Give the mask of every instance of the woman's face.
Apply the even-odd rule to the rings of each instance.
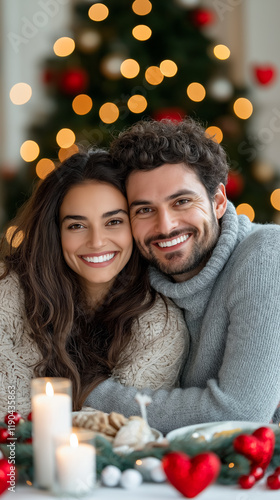
[[[60,210],[61,242],[63,254],[66,262],[71,269],[80,276],[82,282],[89,291],[103,284],[107,290],[114,279],[127,263],[131,256],[133,243],[126,199],[118,189],[109,184],[96,181],[90,181],[71,188],[66,195],[62,203]]]

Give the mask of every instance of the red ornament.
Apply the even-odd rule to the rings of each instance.
[[[6,163],[8,164],[1,164],[0,172],[0,176],[3,180],[8,181],[13,181],[15,178],[18,172],[17,173],[17,168],[15,165]]]
[[[213,482],[215,481],[219,473],[221,465],[220,461],[216,454],[209,452],[202,453],[192,458],[181,452],[172,452],[165,455],[162,460],[162,466],[169,482],[181,493],[188,498],[192,498],[197,495]]]
[[[56,77],[56,75],[54,71],[49,69],[47,69],[43,72],[42,76],[42,80],[46,85],[55,83]]]
[[[191,20],[194,25],[198,27],[201,27],[206,26],[213,23],[214,21],[214,15],[213,11],[205,9],[195,9],[191,14]]]
[[[251,475],[245,475],[241,476],[238,480],[239,485],[244,489],[249,489],[253,487],[256,481],[255,477],[254,476],[250,474]]]
[[[252,465],[251,469],[250,470],[250,475],[253,475],[257,481],[263,478],[264,474],[264,472],[263,468],[258,465]]]
[[[165,120],[163,119],[168,119],[174,121],[174,122],[178,122],[182,121],[182,120],[186,114],[185,111],[180,108],[174,108],[163,108],[157,111],[153,114],[153,118],[158,121]]]
[[[7,459],[0,459],[0,495],[6,491],[9,488],[10,484],[12,468],[14,468],[14,466],[9,464]]]
[[[226,192],[229,199],[234,199],[238,197],[242,192],[244,188],[244,180],[243,176],[239,173],[235,172],[229,172],[228,176],[228,180],[226,186]]]
[[[21,421],[22,423],[23,419],[20,413],[16,412],[12,412],[12,413],[6,415],[4,419],[4,420],[7,425],[18,425]]]
[[[29,421],[32,421],[32,412],[30,412],[27,417],[28,422]]]
[[[0,428],[0,443],[6,443],[7,441],[7,439],[10,435],[7,428]]]
[[[274,79],[276,75],[276,69],[272,66],[255,66],[253,69],[255,77],[258,83],[262,85],[267,85],[271,83]]]
[[[58,82],[59,89],[64,93],[68,95],[72,95],[79,94],[83,92],[87,89],[89,81],[88,73],[82,68],[72,68],[64,71],[60,76]]]
[[[277,490],[275,489],[280,489],[280,474],[275,474],[275,473],[269,476],[268,475],[267,481],[267,485],[270,489]]]
[[[255,464],[259,465],[264,469],[266,469],[270,462],[273,455],[274,448],[275,444],[275,436],[273,431],[269,428],[265,427],[261,427],[255,431],[252,435],[245,435],[245,434],[237,436],[234,441],[233,444],[235,451],[243,455],[250,460]]]
[[[31,437],[29,438],[28,438],[24,441],[26,445],[27,444],[32,444],[33,440],[32,442],[32,437]]]

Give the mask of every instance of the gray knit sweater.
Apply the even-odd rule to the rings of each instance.
[[[171,390],[144,391],[154,399],[148,409],[149,424],[165,433],[175,428],[198,423],[228,420],[242,420],[268,423],[272,417],[274,422],[280,421],[280,407],[276,410],[280,397],[280,226],[252,224],[246,216],[237,216],[234,206],[229,201],[227,209],[222,219],[221,232],[218,242],[207,264],[198,275],[183,283],[175,283],[155,269],[151,269],[151,282],[154,288],[170,298],[183,309],[191,340],[190,351],[184,365],[180,388]],[[94,390],[87,400],[87,404],[97,409],[109,412],[116,411],[127,415],[138,414],[139,410],[134,400],[136,389],[124,387],[110,378]]]

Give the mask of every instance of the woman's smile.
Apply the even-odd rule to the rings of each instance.
[[[115,257],[116,257],[118,252],[111,252],[107,253],[99,254],[86,255],[82,255],[80,256],[81,258],[86,264],[93,265],[97,267],[100,265],[110,265]]]

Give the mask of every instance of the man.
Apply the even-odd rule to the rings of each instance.
[[[133,235],[142,255],[151,263],[150,277],[152,286],[183,309],[191,338],[190,351],[182,370],[180,387],[172,390],[145,391],[154,400],[148,409],[149,424],[165,433],[172,429],[197,423],[230,420],[240,420],[264,422],[280,422],[280,407],[275,412],[280,396],[280,227],[272,224],[266,225],[252,224],[246,216],[237,216],[234,206],[226,198],[225,185],[227,180],[228,166],[225,153],[221,146],[206,136],[204,130],[198,123],[188,119],[180,123],[166,122],[140,122],[121,134],[112,144],[111,151],[116,163],[124,170]],[[136,389],[125,387],[110,379],[97,386],[85,403],[107,412],[116,411],[128,415],[137,414],[139,410],[134,400]]]

